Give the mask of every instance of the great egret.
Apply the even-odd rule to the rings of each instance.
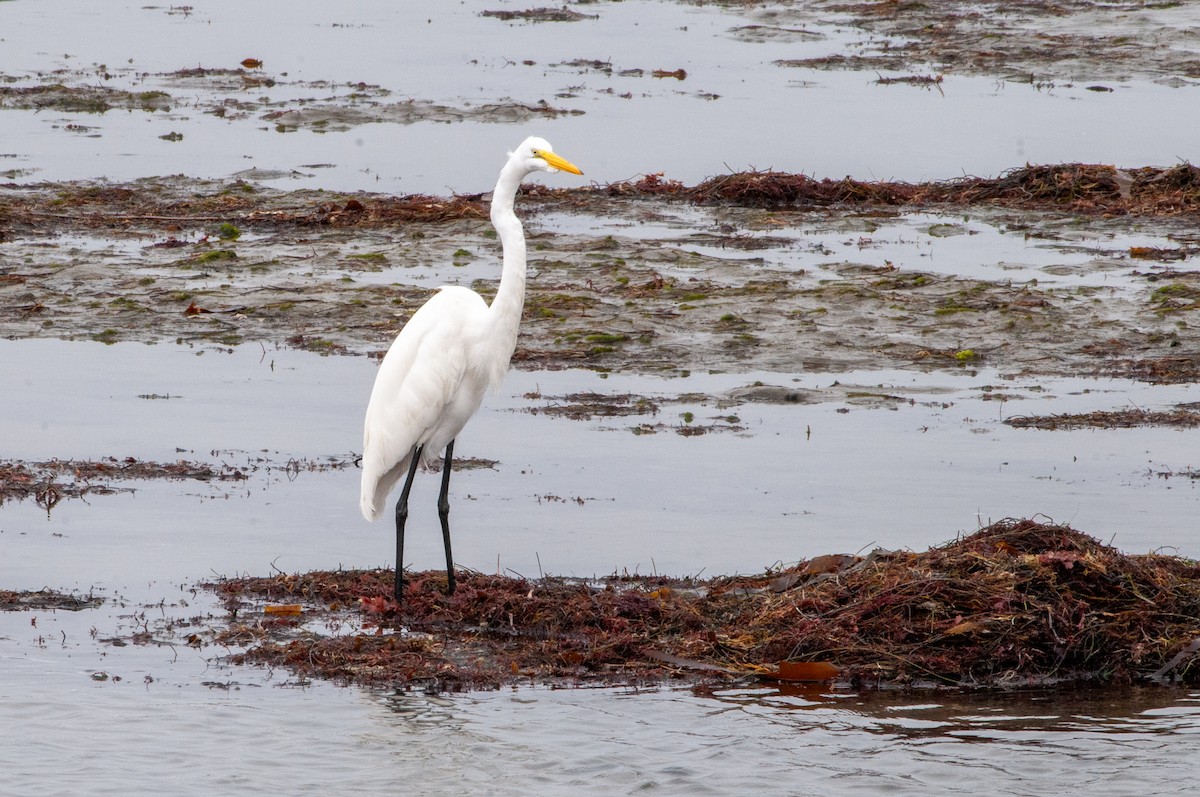
[[[502,169],[492,195],[490,216],[503,248],[502,278],[490,307],[478,293],[461,286],[444,286],[413,314],[390,347],[379,368],[365,416],[360,507],[365,518],[371,522],[381,516],[387,497],[402,475],[408,474],[395,508],[396,540],[395,600],[403,603],[403,545],[409,493],[419,463],[431,464],[445,451],[438,505],[446,557],[449,595],[456,589],[448,520],[449,509],[448,490],[455,438],[480,405],[486,390],[499,384],[514,352],[524,300],[526,272],[526,249],[523,228],[514,211],[515,195],[523,179],[536,171],[582,173],[578,167],[554,153],[550,144],[542,138],[528,137],[513,151]]]

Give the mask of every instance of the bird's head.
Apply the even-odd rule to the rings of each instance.
[[[578,167],[555,153],[549,142],[539,137],[531,136],[523,141],[516,150],[510,153],[510,163],[517,164],[526,175],[540,170],[551,173],[559,171],[564,171],[580,175],[584,174]]]

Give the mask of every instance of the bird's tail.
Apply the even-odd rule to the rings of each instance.
[[[372,522],[376,520],[383,514],[389,494],[400,478],[406,474],[410,466],[412,453],[386,471],[380,472],[377,466],[373,465],[364,457],[361,485],[360,508],[365,519]]]

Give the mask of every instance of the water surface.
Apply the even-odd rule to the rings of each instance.
[[[521,689],[453,696],[371,693],[223,663],[224,650],[188,645],[189,629],[224,612],[196,583],[216,576],[390,564],[391,532],[357,516],[357,470],[291,471],[289,462],[352,460],[375,366],[368,358],[322,357],[261,344],[224,348],[0,340],[0,455],[22,459],[125,457],[238,463],[250,476],[244,483],[135,482],[135,491],[62,502],[50,513],[30,502],[0,505],[0,588],[66,590],[105,598],[99,609],[0,613],[0,718],[11,737],[0,748],[1,794],[397,794],[1181,794],[1194,779],[1199,695],[1169,688],[1075,694],[900,695],[761,688]],[[863,34],[830,17],[795,36],[752,41],[738,30],[763,21],[760,7],[637,1],[578,5],[601,19],[568,24],[503,23],[479,12],[513,3],[360,4],[195,2],[188,7],[20,1],[0,3],[0,73],[8,86],[93,85],[172,94],[171,109],[91,113],[0,108],[0,175],[15,181],[252,175],[282,187],[446,193],[488,190],[497,158],[530,131],[545,135],[600,183],[661,171],[690,183],[730,169],[772,168],[834,178],[932,180],[1060,161],[1167,166],[1195,155],[1195,85],[1096,75],[1115,91],[949,75],[937,90],[876,84],[877,74],[780,68],[774,61],[862,50]],[[1138,429],[1047,433],[1004,426],[1011,415],[1164,408],[1198,400],[1193,385],[1153,386],[1121,380],[1017,379],[966,369],[952,373],[891,372],[698,374],[672,379],[578,371],[514,372],[462,436],[459,454],[497,460],[495,466],[454,476],[456,554],[462,566],[531,576],[661,572],[676,575],[752,572],[833,551],[930,546],[1002,517],[1049,515],[1134,553],[1160,548],[1197,558],[1196,430]],[[874,264],[894,253],[939,272],[1125,287],[1128,268],[1107,268],[1109,250],[1168,242],[1090,233],[1074,253],[1032,242],[985,221],[935,216],[883,225],[856,258]],[[505,102],[574,112],[533,120],[367,121],[342,130],[280,129],[266,114],[330,100],[345,103],[355,91],[381,102],[423,101],[463,111]],[[572,420],[529,410],[582,390],[643,395],[659,405],[657,415]],[[811,405],[719,404],[720,396],[755,381],[813,389],[850,384],[844,398]],[[441,555],[433,510],[434,478],[416,486],[408,565],[436,568]],[[260,58],[274,85],[228,87],[166,76],[184,68],[234,69],[246,57]],[[771,253],[774,268],[823,268],[816,246],[844,244],[817,225]],[[733,414],[740,429],[684,437],[677,429]],[[590,232],[672,238],[686,218],[662,226]],[[540,223],[587,234],[586,221],[545,217]],[[76,241],[85,258],[119,244]],[[685,81],[649,77],[652,69],[687,70]],[[243,110],[223,118],[209,111],[232,98]],[[115,644],[141,630],[144,644]]]

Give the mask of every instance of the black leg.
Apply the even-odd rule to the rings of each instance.
[[[422,447],[417,447],[414,452],[405,483],[396,505],[395,515],[396,531],[396,560],[394,590],[395,601],[398,605],[402,605],[404,588],[403,567],[404,530],[409,511],[408,506],[409,495],[414,478],[421,457]]]
[[[446,595],[454,594],[456,585],[453,560],[451,549],[451,542],[448,518],[450,507],[448,497],[449,482],[452,464],[454,441],[451,440],[446,449],[445,457],[438,503],[438,512],[443,535],[446,558],[448,584]]]

